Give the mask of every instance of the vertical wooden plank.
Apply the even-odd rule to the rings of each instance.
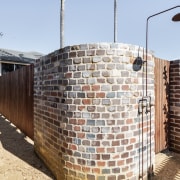
[[[168,110],[169,112],[168,104],[168,100],[169,72],[169,68],[170,62],[168,61],[156,58],[155,59],[155,152],[157,153],[167,148],[168,142],[167,135],[168,137],[167,125],[168,127]]]
[[[0,77],[0,85],[1,83],[0,90],[0,113],[3,115],[14,124],[23,132],[32,139],[33,139],[33,131],[34,133],[33,126],[33,65],[30,65],[13,72],[10,72]]]

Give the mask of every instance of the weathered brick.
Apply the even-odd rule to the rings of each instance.
[[[89,85],[85,85],[83,86],[82,87],[82,91],[89,91],[90,90],[90,86]]]
[[[93,57],[93,63],[96,63],[101,62],[102,58],[100,57]]]
[[[105,97],[105,93],[103,92],[98,92],[100,93],[96,93],[96,98],[104,98]]]
[[[102,174],[110,174],[110,169],[102,169]]]
[[[91,99],[83,99],[82,102],[84,105],[88,105],[91,104]]]
[[[100,141],[92,141],[91,145],[94,146],[100,146]]]
[[[102,58],[104,62],[111,62],[111,57],[107,57],[109,56],[105,57]]]
[[[70,52],[69,54],[69,58],[73,58],[77,56],[77,52],[73,51],[75,52]]]
[[[95,134],[86,134],[86,138],[89,139],[95,139]]]
[[[102,159],[105,160],[109,160],[110,159],[110,155],[108,154],[102,154]]]
[[[104,78],[98,78],[97,81],[99,83],[105,83],[106,81],[106,79]]]
[[[103,77],[110,77],[110,72],[108,71],[103,71],[102,74]]]
[[[85,69],[85,65],[78,65],[77,68],[78,71],[84,71]]]
[[[95,97],[95,93],[93,92],[88,92],[87,95],[88,98],[94,98]]]
[[[77,56],[80,57],[85,56],[86,51],[77,51]]]
[[[105,64],[97,64],[97,70],[101,70],[105,69]]]
[[[105,153],[105,148],[103,147],[98,147],[100,148],[96,148],[97,153]],[[104,167],[105,163],[106,162],[98,162],[98,164],[100,164],[102,163]],[[99,166],[100,166],[101,165],[99,165]]]
[[[104,167],[106,164],[106,162],[104,161],[97,161],[98,168],[99,167]]]
[[[95,180],[96,178],[94,174],[88,174],[87,177],[88,180]]]
[[[96,55],[101,56],[105,55],[105,52],[107,51],[103,50],[96,50]]]
[[[109,148],[107,148],[107,153],[113,153],[111,154],[115,153],[115,148],[113,147]]]
[[[53,163],[54,167],[58,167],[57,172],[64,172],[65,177],[68,179],[80,180],[84,179],[93,180],[114,180],[138,177],[137,169],[138,165],[137,161],[139,154],[137,153],[149,147],[144,141],[144,147],[142,150],[138,140],[141,115],[137,119],[138,106],[138,102],[142,95],[143,86],[142,83],[142,70],[134,72],[132,67],[135,57],[139,52],[142,56],[143,50],[139,47],[116,43],[107,43],[99,44],[86,44],[66,47],[51,54],[39,61],[35,62],[35,76],[34,89],[35,93],[34,100],[35,116],[34,120],[36,141],[40,149],[46,148],[48,155],[47,162]],[[148,56],[148,89],[153,99],[154,83],[154,64],[152,56]],[[179,87],[179,83],[173,83],[179,77],[172,77],[172,87],[177,91]],[[178,94],[175,96],[170,97],[174,99],[173,106],[179,106]],[[172,143],[179,142],[179,136],[172,134]],[[148,124],[144,122],[144,133],[147,133],[148,128]],[[43,142],[36,137],[39,133],[43,136]],[[171,131],[176,134],[176,129],[172,126]],[[154,117],[154,109],[152,109],[152,117]],[[179,71],[171,71],[176,74]],[[171,123],[178,124],[174,120]],[[151,130],[154,131],[154,126]]]
[[[91,77],[92,73],[87,71],[86,71],[82,73],[82,77],[87,78]]]
[[[118,178],[118,180],[125,180],[125,175],[119,175]]]
[[[92,172],[96,174],[100,174],[101,170],[100,168],[94,168],[93,167]]]

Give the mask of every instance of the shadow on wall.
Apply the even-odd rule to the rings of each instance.
[[[1,115],[0,118],[0,141],[2,145],[3,148],[17,157],[24,161],[30,165],[34,168],[42,172],[53,179],[53,177],[49,170],[47,169],[43,163],[36,155],[34,151],[34,147],[33,144],[32,144],[26,140],[24,134],[18,132],[16,127],[11,124],[12,123],[7,120],[5,120]]]
[[[165,88],[166,102],[168,103],[163,105],[163,110],[165,117],[164,125],[165,131],[166,149],[167,147],[169,150],[169,139],[170,135],[169,130],[170,126],[169,125],[169,80],[168,75],[167,66],[164,66],[163,74],[163,78],[165,82],[164,83]]]

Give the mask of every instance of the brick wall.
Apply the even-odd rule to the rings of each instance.
[[[169,141],[170,145],[170,150],[180,153],[180,60],[175,60],[177,61],[171,61],[170,66],[170,117],[169,121],[170,125],[170,131],[169,133],[170,137]]]
[[[67,179],[84,180],[104,180],[137,179],[142,172],[146,173],[150,165],[154,160],[154,155],[150,156],[150,152],[154,152],[154,125],[150,126],[150,117],[154,119],[154,109],[152,108],[151,113],[140,110],[143,105],[139,103],[144,93],[144,89],[145,75],[143,71],[145,67],[137,72],[133,71],[132,64],[137,56],[143,56],[143,49],[133,45],[100,43],[101,44],[88,44],[66,47],[56,51],[36,61],[35,65],[34,88],[34,136],[35,150],[53,172],[58,180],[63,180]],[[154,63],[153,58],[150,54],[148,57],[148,93],[154,100]]]

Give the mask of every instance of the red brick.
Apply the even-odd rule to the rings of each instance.
[[[104,167],[106,164],[106,162],[102,161],[98,161],[97,164],[99,166]]]
[[[100,89],[100,85],[92,85],[91,89],[92,87],[92,91],[99,91]]]
[[[104,153],[105,152],[105,148],[101,147],[99,147],[96,149],[97,153]]]
[[[96,98],[105,98],[105,93],[103,92],[99,92],[101,93],[96,93]]]
[[[78,110],[81,111],[86,108],[84,107],[86,106],[78,106]]]
[[[118,155],[120,154],[113,156],[113,159],[119,159],[120,156]]]
[[[90,98],[94,98],[95,97],[95,93],[89,92],[91,93],[87,93],[87,97]]]
[[[116,176],[114,175],[112,175],[108,177],[108,180],[116,180]]]
[[[126,147],[127,152],[128,151],[133,149],[133,145],[130,145]]]
[[[74,131],[80,131],[81,129],[81,127],[79,126],[74,126]]]
[[[130,141],[131,144],[136,142],[136,138],[131,138]]]
[[[107,148],[107,153],[114,153],[115,152],[115,148],[111,147],[112,148]]]
[[[131,158],[127,159],[126,160],[126,164],[132,163],[133,159]]]
[[[66,73],[65,76],[65,78],[71,78],[72,77],[72,73]]]
[[[77,138],[85,138],[85,133],[77,133]]]
[[[123,139],[124,138],[124,134],[117,134],[116,139]]]
[[[101,83],[105,83],[106,82],[105,78],[100,78],[96,80],[98,81],[96,82]]]
[[[124,131],[128,131],[129,127],[128,129],[128,126],[123,126],[121,129],[122,133]]]
[[[94,168],[93,167],[92,172],[96,174],[100,174],[101,171],[100,168]]]
[[[125,175],[129,178],[133,175],[133,172],[129,172]]]
[[[86,86],[82,86],[82,91],[89,91],[90,90],[90,86],[88,85],[84,85]]]
[[[131,119],[127,119],[126,122],[126,124],[132,124],[133,122],[133,120]]]
[[[58,96],[58,93],[56,92],[51,92],[51,96]]]
[[[105,160],[109,160],[110,158],[110,154],[102,154],[102,159]]]
[[[120,141],[112,141],[112,146],[119,146],[120,145]]]
[[[122,90],[129,90],[129,85],[122,85]]]
[[[117,165],[120,166],[124,165],[125,161],[123,160],[119,160],[118,162],[117,160]]]
[[[121,141],[122,146],[123,145],[127,145],[128,143],[128,139],[124,139],[122,140]]]
[[[122,158],[126,158],[130,155],[128,154],[130,153],[126,152],[122,154],[121,157]]]
[[[77,120],[76,122],[76,119],[69,119],[69,124],[76,124]]]
[[[84,167],[83,165],[82,170],[82,171],[87,173],[91,172],[91,168],[89,167]]]
[[[66,162],[66,167],[72,169],[73,166],[72,163],[68,162]]]
[[[108,166],[115,166],[116,162],[117,161],[109,161],[108,164]]]
[[[114,134],[108,134],[107,137],[108,140],[113,139],[114,139]]]
[[[91,100],[89,99],[83,99],[82,102],[84,105],[88,105],[91,104]]]
[[[70,144],[69,147],[71,150],[77,150],[77,146],[73,144]]]
[[[85,120],[83,119],[78,119],[78,125],[84,125],[85,124]]]
[[[81,171],[81,166],[79,165],[73,164],[73,169],[79,171]]]

